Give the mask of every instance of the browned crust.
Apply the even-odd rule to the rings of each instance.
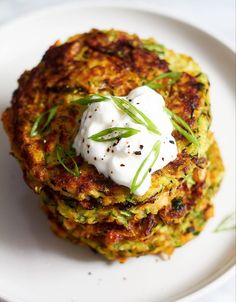
[[[155,52],[151,52],[143,48],[141,40],[136,36],[117,31],[114,39],[107,33],[95,29],[88,33],[76,36],[62,45],[58,42],[49,48],[39,65],[29,71],[24,72],[20,78],[18,88],[14,93],[11,107],[6,110],[2,117],[5,128],[10,138],[13,153],[22,164],[26,180],[32,188],[48,185],[57,190],[63,190],[80,199],[94,191],[103,191],[109,203],[124,202],[129,195],[129,189],[117,185],[97,172],[96,169],[83,162],[82,158],[78,157],[76,159],[81,169],[81,178],[76,178],[69,174],[57,163],[55,158],[49,163],[45,162],[45,155],[53,152],[57,143],[61,144],[64,148],[69,148],[75,136],[79,126],[78,120],[83,111],[82,107],[69,105],[72,94],[81,95],[91,93],[101,93],[105,91],[117,95],[125,95],[132,89],[142,84],[160,74],[170,70],[167,62],[159,58]],[[202,90],[196,78],[184,72],[179,82],[160,93],[165,93],[166,105],[177,113],[198,132],[196,120],[202,113],[204,106],[204,95],[206,87]],[[188,167],[192,165],[192,157],[185,150],[188,143],[181,135],[175,132],[180,153],[177,159],[162,170],[153,175],[153,179],[157,181],[158,177],[167,173],[173,175],[180,169],[187,173]],[[51,122],[51,131],[43,137],[32,138],[29,134],[33,122],[38,115],[54,105],[59,104],[57,118]],[[118,195],[123,197],[117,199]],[[163,79],[163,83],[167,80]]]

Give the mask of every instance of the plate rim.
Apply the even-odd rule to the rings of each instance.
[[[16,26],[20,22],[24,22],[31,19],[49,14],[53,11],[60,11],[64,8],[69,9],[75,7],[80,9],[92,7],[93,8],[97,7],[101,8],[120,9],[126,9],[149,13],[154,13],[162,17],[176,21],[201,33],[209,37],[235,55],[236,53],[236,49],[234,43],[220,39],[213,33],[204,29],[188,20],[183,20],[178,16],[172,14],[162,7],[160,7],[156,4],[152,4],[151,8],[142,3],[134,1],[135,2],[128,3],[123,0],[116,0],[111,2],[108,0],[102,0],[98,2],[95,0],[83,0],[79,2],[75,0],[66,3],[49,4],[42,7],[33,9],[28,12],[20,14],[19,16],[10,18],[9,20],[0,24],[0,35],[9,28]],[[200,288],[188,293],[185,296],[172,300],[176,302],[190,302],[200,298],[224,284],[232,277],[236,275],[236,266],[235,262],[236,258],[234,256],[223,266],[222,271],[218,276],[214,277],[206,284],[200,285]],[[14,297],[13,300],[1,292],[0,295],[0,299],[4,302],[24,302],[20,297]]]
[[[27,12],[24,12],[17,17],[13,17],[8,20],[3,22],[0,26],[0,33],[8,28],[6,27],[14,26],[14,23],[17,23],[29,18],[38,17],[45,14],[50,13],[51,10],[61,10],[64,6],[65,8],[72,7],[82,8],[95,7],[113,8],[123,9],[130,9],[152,13],[171,19],[191,28],[197,30],[213,39],[219,43],[233,53],[236,54],[236,47],[234,43],[227,40],[221,39],[215,34],[195,24],[188,20],[182,20],[180,16],[174,15],[162,7],[160,7],[156,4],[153,5],[152,8],[148,7],[143,3],[134,1],[130,3],[123,0],[114,0],[111,2],[108,0],[100,0],[98,3],[97,0],[81,0],[78,2],[75,0],[71,0],[67,3],[63,3],[51,4],[38,8],[33,9]]]

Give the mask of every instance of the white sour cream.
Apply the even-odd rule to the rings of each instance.
[[[76,150],[77,154],[81,154],[85,161],[95,166],[99,172],[110,178],[116,183],[130,188],[135,175],[141,164],[148,155],[152,149],[157,140],[161,141],[160,153],[155,163],[142,183],[134,193],[137,195],[142,195],[146,193],[151,184],[151,174],[167,165],[171,161],[177,157],[177,148],[175,140],[172,135],[173,127],[169,117],[163,109],[165,105],[164,100],[161,95],[152,89],[146,86],[142,86],[131,91],[128,96],[123,98],[128,100],[154,122],[161,134],[159,135],[152,133],[144,126],[136,123],[125,113],[118,109],[112,100],[90,104],[83,114],[80,129],[75,139],[73,146]],[[97,142],[87,138],[107,128],[122,127],[134,128],[141,131],[130,137],[122,138],[118,141],[104,142]],[[147,169],[148,163],[143,170]]]

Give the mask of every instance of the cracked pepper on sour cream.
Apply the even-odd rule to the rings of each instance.
[[[152,89],[146,86],[141,86],[133,90],[125,97],[118,97],[127,100],[138,109],[144,113],[148,118],[156,124],[161,134],[159,135],[150,131],[143,125],[134,122],[129,115],[119,109],[112,100],[89,104],[82,117],[80,129],[75,138],[73,146],[76,150],[76,153],[81,155],[89,164],[94,165],[99,172],[110,178],[116,183],[130,188],[135,175],[141,164],[148,156],[155,143],[160,140],[160,152],[154,164],[141,184],[134,192],[137,195],[142,195],[146,193],[151,184],[151,174],[167,165],[171,161],[175,160],[177,156],[177,147],[174,137],[171,135],[173,128],[170,118],[164,110],[165,104],[164,100],[161,95]],[[120,138],[113,141],[100,142],[90,139],[91,136],[105,129],[114,127],[131,128],[139,130],[138,133],[129,137]],[[153,160],[151,155],[146,164],[148,168],[148,162]],[[145,172],[145,165],[143,168]]]

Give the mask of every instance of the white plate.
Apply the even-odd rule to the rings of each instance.
[[[45,51],[56,39],[63,39],[78,32],[83,32],[93,27],[104,29],[112,27],[137,33],[143,37],[153,36],[161,42],[174,50],[192,55],[204,68],[205,72],[209,75],[212,86],[211,91],[215,133],[221,147],[226,168],[226,175],[220,191],[215,199],[216,215],[208,224],[204,232],[197,238],[175,252],[170,261],[158,262],[155,256],[148,256],[130,260],[125,264],[114,263],[109,265],[99,256],[86,249],[55,237],[50,231],[45,217],[39,208],[38,198],[27,188],[22,179],[22,174],[16,161],[8,155],[9,149],[8,141],[1,125],[0,134],[1,143],[0,162],[0,184],[1,188],[0,205],[0,296],[8,301],[41,302],[53,301],[62,302],[106,302],[110,301],[141,302],[188,300],[198,297],[208,289],[213,287],[232,273],[235,259],[234,248],[234,232],[213,233],[214,229],[225,216],[234,211],[234,79],[234,52],[209,35],[187,24],[156,12],[126,7],[81,6],[74,4],[49,9],[17,20],[0,29],[0,86],[0,108],[2,112],[9,103],[12,92],[16,86],[16,80],[23,71],[37,64]]]

